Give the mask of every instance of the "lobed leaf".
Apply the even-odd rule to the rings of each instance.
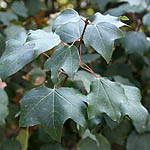
[[[57,49],[56,50],[52,55],[51,58],[50,58],[46,61],[44,69],[45,68],[47,70],[51,70],[51,77],[54,83],[58,82],[57,81],[57,76],[59,69],[63,69],[71,78],[78,69],[80,64],[80,62],[79,53],[77,48],[74,46],[63,46]]]
[[[108,64],[111,59],[113,51],[114,42],[115,40],[120,38],[123,37],[123,34],[120,29],[118,29],[115,25],[105,22],[99,22],[99,23],[95,25],[91,25],[87,27],[84,38],[84,41],[86,46],[90,46],[94,48],[98,53],[102,55],[102,56],[107,62]]]
[[[61,139],[61,133],[62,127],[65,121],[70,118],[74,120],[77,123],[82,126],[85,126],[86,122],[85,119],[86,107],[82,100],[80,96],[81,94],[74,89],[70,88],[51,89],[49,88],[44,87],[40,87],[38,88],[33,89],[26,95],[25,95],[21,101],[21,114],[19,124],[23,127],[36,125],[41,124],[45,129],[55,140],[60,141]]]
[[[139,89],[135,87],[128,86],[115,82],[113,82],[109,80],[104,78],[99,78],[101,79],[97,79],[92,83],[91,87],[91,91],[88,95],[88,113],[89,119],[91,119],[95,117],[97,117],[104,113],[106,114],[114,121],[120,122],[120,120],[123,116],[128,115],[132,120],[134,124],[138,124],[139,125],[135,126],[138,132],[142,132],[145,130],[148,118],[148,113],[146,109],[144,108],[140,102],[141,101],[141,97]]]

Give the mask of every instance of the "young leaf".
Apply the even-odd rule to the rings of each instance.
[[[61,139],[61,133],[62,127],[65,121],[70,118],[72,119],[80,125],[84,127],[86,123],[85,118],[86,107],[82,100],[80,96],[80,93],[75,90],[76,89],[68,88],[52,89],[44,87],[40,87],[32,90],[26,95],[24,97],[21,101],[21,110],[20,123],[19,121],[20,126],[24,127],[28,126],[32,126],[36,125],[41,124],[45,129],[55,140],[60,141]]]
[[[119,38],[123,37],[123,34],[120,29],[115,26],[115,25],[105,22],[99,23],[95,25],[89,25],[86,30],[84,38],[85,45],[93,47],[99,54],[101,54],[104,59],[109,63],[110,60],[113,52],[113,48],[115,39],[119,39]]]
[[[8,97],[5,91],[0,88],[0,125],[4,125],[5,123],[5,118],[7,117],[8,113],[8,107],[7,109],[8,101]]]
[[[59,69],[61,69],[62,68],[68,75],[72,77],[74,74],[78,69],[80,64],[80,60],[78,50],[75,46],[65,46],[61,47],[55,51],[51,57],[51,58],[48,59],[45,64],[45,69],[47,70],[51,70],[51,77],[54,83],[58,82],[57,81],[57,76]]]
[[[91,91],[89,95],[88,96],[88,102],[89,104],[88,109],[88,113],[89,119],[99,116],[103,113],[105,113],[114,121],[115,121],[119,122],[121,117],[127,115],[133,120],[133,123],[138,123],[138,132],[143,132],[143,130],[144,128],[145,130],[148,117],[148,113],[141,103],[140,104],[141,99],[140,90],[135,87],[128,86],[115,82],[113,82],[109,80],[104,78],[101,78],[94,81],[93,80]]]

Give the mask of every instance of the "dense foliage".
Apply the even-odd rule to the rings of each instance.
[[[150,32],[150,0],[78,0],[74,1],[64,0],[19,0],[0,1],[0,101],[0,149],[3,150],[103,150],[149,150],[150,146],[150,117],[149,113],[150,109],[150,40],[149,36]]]

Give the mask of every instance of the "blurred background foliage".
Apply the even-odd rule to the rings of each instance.
[[[116,41],[116,46],[111,63],[107,64],[101,57],[93,53],[92,49],[83,48],[84,60],[86,62],[93,68],[95,72],[107,77],[115,81],[130,85],[134,85],[141,89],[143,105],[150,111],[150,38],[149,40],[150,32],[150,0],[0,0],[0,57],[5,49],[5,41],[14,38],[18,33],[36,29],[42,29],[48,32],[52,30],[52,24],[57,15],[63,10],[67,8],[72,8],[78,11],[82,15],[86,17],[91,17],[94,13],[99,12],[116,16],[122,16],[126,15],[129,19],[124,21],[130,27],[122,27],[125,34],[125,38]],[[0,123],[0,150],[25,150],[27,145],[27,140],[29,137],[28,148],[30,150],[61,150],[65,149],[70,150],[77,150],[75,149],[86,150],[84,142],[92,143],[91,144],[90,150],[94,150],[92,146],[93,142],[89,139],[84,140],[79,142],[81,137],[74,122],[70,120],[66,121],[63,131],[62,144],[57,143],[39,127],[29,127],[29,134],[25,128],[20,129],[18,126],[19,106],[19,102],[23,95],[32,88],[40,85],[45,82],[49,87],[52,87],[52,83],[49,78],[49,74],[46,74],[42,69],[46,57],[42,55],[35,60],[13,76],[9,77],[6,81],[0,81],[0,100],[3,100],[1,95],[5,96],[5,100],[6,112],[3,116],[4,118],[7,116],[5,126],[4,121]],[[92,120],[89,125],[93,132],[96,132],[105,135],[111,144],[112,150],[142,150],[137,148],[133,148],[132,143],[137,144],[142,141],[143,150],[149,150],[150,132],[149,134],[150,129],[148,128],[146,133],[142,135],[138,135],[134,130],[131,122],[127,117],[121,124],[117,125],[116,124],[112,130],[106,123],[106,122],[99,119]],[[68,80],[65,85],[66,86],[72,85],[83,90],[83,86],[76,75],[75,81]],[[89,76],[88,82],[84,80],[85,75],[82,71],[78,73],[78,77],[82,78],[82,83],[87,84],[86,87],[89,86],[91,80]],[[54,49],[47,52],[50,56]],[[112,124],[111,120],[107,121]]]

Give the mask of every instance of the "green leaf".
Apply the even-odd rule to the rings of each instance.
[[[131,31],[127,33],[123,39],[121,39],[122,46],[126,49],[125,50],[128,54],[137,53],[141,55],[145,55],[143,54],[149,50],[149,45],[145,34],[141,32],[135,32]]]
[[[102,55],[102,56],[107,62],[108,64],[111,59],[112,56],[114,43],[115,39],[119,39],[119,38],[123,37],[123,34],[120,29],[119,29],[114,25],[109,23],[103,22],[95,25],[91,25],[87,27],[84,37],[84,39],[85,45],[93,47],[98,53]]]
[[[127,3],[125,4],[123,4],[118,7],[113,8],[108,10],[108,11],[105,12],[105,14],[110,14],[114,16],[118,16],[119,17],[121,15],[123,15],[128,12],[129,14],[129,12],[136,13],[142,13],[144,10],[144,8],[139,5],[140,6],[136,5],[132,5],[132,6]]]
[[[82,126],[85,126],[86,123],[85,118],[86,107],[81,98],[80,97],[81,94],[74,89],[70,88],[51,89],[49,88],[44,87],[40,87],[32,90],[26,95],[24,97],[21,101],[21,110],[20,123],[19,121],[20,126],[24,127],[28,126],[32,126],[36,125],[41,124],[45,129],[55,140],[60,141],[61,139],[61,133],[62,127],[65,121],[70,118],[74,120],[77,123]]]
[[[16,38],[18,36],[21,34],[22,34],[22,32],[26,33],[25,27],[24,29],[22,26],[18,25],[9,25],[4,31],[4,32],[6,36],[6,38],[7,40]]]
[[[8,107],[7,109],[8,101],[8,97],[5,91],[0,88],[0,125],[4,125],[5,123],[5,118],[7,117],[8,113]]]
[[[80,39],[85,23],[83,22],[84,21],[80,19],[78,22],[71,22],[64,24],[60,27],[57,29],[56,28],[56,33],[60,36],[61,40],[65,42],[66,43],[71,43],[78,39],[79,37]]]
[[[120,20],[127,21],[130,19],[126,16],[120,16]]]
[[[43,2],[40,0],[27,0],[26,2],[25,0],[25,5],[28,10],[28,14],[32,16],[35,16],[39,14],[41,10],[45,8],[45,6],[44,2]]]
[[[100,23],[105,22],[112,24],[119,28],[120,27],[125,26],[123,25],[127,25],[126,24],[120,21],[120,17],[118,17],[112,16],[108,14],[106,15],[102,15],[102,14],[98,12],[98,14],[97,12],[94,16],[94,19],[92,23],[96,24]]]
[[[110,127],[105,127],[104,130],[104,134],[109,140],[112,144],[118,144],[122,146],[125,146],[127,138],[128,138],[128,136],[132,130],[133,128],[131,122],[130,123],[129,119],[124,119],[120,124],[113,129],[109,128]]]
[[[46,32],[42,30],[39,29],[34,31],[32,30],[30,30],[28,34],[27,43],[30,44],[35,44],[34,50],[35,50],[37,55],[38,55],[46,51],[51,49],[56,46],[61,42],[59,36],[52,32]]]
[[[51,77],[54,83],[58,82],[57,81],[57,76],[59,69],[63,69],[71,78],[78,69],[80,64],[80,60],[78,50],[75,46],[64,46],[62,47],[61,47],[57,49],[56,50],[52,55],[51,58],[48,59],[45,64],[45,69],[47,70],[51,70]]]
[[[13,3],[11,7],[14,12],[18,15],[22,17],[26,17],[25,18],[28,16],[27,11],[28,11],[23,2],[22,1],[18,2],[20,1],[17,1],[13,2]]]
[[[97,60],[99,57],[100,59],[100,55],[98,54],[83,54],[82,57],[82,61],[85,63],[90,63]]]
[[[73,22],[74,23],[79,21],[80,20],[80,16],[79,15],[75,10],[71,9],[65,9],[65,10],[61,12],[61,13],[56,19],[53,24],[53,27],[52,28],[54,32],[56,29],[57,28],[64,24],[71,22]]]
[[[98,4],[99,8],[103,11],[109,2],[113,2],[115,0],[91,0],[89,1],[94,2]]]
[[[114,77],[114,81],[125,85],[133,86],[135,85],[128,80],[130,79],[124,78],[121,76],[114,76],[113,79]]]
[[[90,73],[86,71],[80,70],[76,73],[75,72],[74,80],[77,85],[78,86],[83,87],[89,94],[90,89],[90,85],[92,81],[93,79],[94,81],[94,75],[93,75]]]
[[[0,34],[0,56],[1,56],[5,49],[5,39],[1,33]]]
[[[0,150],[21,150],[22,149],[21,145],[18,141],[14,140],[6,140],[2,145],[2,149]]]
[[[127,143],[127,147],[126,145],[127,150],[149,150],[150,146],[150,141],[149,143],[150,139],[150,133],[139,134],[134,131],[133,131],[128,138]]]
[[[140,102],[141,101],[141,97],[140,90],[138,88],[130,86],[126,86],[122,84],[120,84],[121,86],[124,90],[125,94],[128,99],[128,103],[125,103],[121,106],[123,111],[123,115],[127,115],[131,118],[134,125],[136,129],[139,133],[144,132],[145,132],[148,119],[148,113],[146,109],[144,108]]]
[[[78,145],[77,150],[86,150],[84,149],[89,150],[111,150],[111,149],[110,145],[108,141],[105,137],[101,135],[97,135],[96,138],[97,138],[97,142],[94,140],[88,137],[79,141]],[[98,141],[98,145],[97,143]]]
[[[150,13],[146,13],[148,14],[144,15],[143,20],[143,24],[147,26],[150,26]]]
[[[0,59],[0,76],[3,80],[4,79],[20,70],[23,66],[32,61],[35,57],[34,50],[33,51],[34,45],[24,45],[19,41],[13,39],[6,42],[6,49]]]
[[[25,129],[21,129],[17,137],[16,138],[17,141],[19,141],[22,147],[22,150],[27,150],[28,146],[28,138],[29,134],[28,133],[28,129],[24,130]]]
[[[8,25],[11,21],[16,20],[19,18],[14,14],[11,12],[0,12],[0,21],[4,24]]]
[[[61,146],[60,144],[56,143],[54,144],[46,144],[39,149],[41,150],[64,150]]]
[[[58,35],[52,33],[48,33],[41,30],[36,30],[38,31],[30,31],[31,34],[27,38],[26,34],[22,33],[18,35],[16,39],[12,39],[6,42],[6,49],[0,59],[0,77],[4,79],[20,70],[21,69],[27,64],[33,60],[37,57],[42,53],[54,47],[60,43],[60,39],[59,39]],[[25,41],[28,39],[28,42]],[[25,42],[27,43],[24,43]]]
[[[97,117],[104,113],[108,115],[113,121],[120,122],[121,117],[126,115],[130,117],[135,125],[137,126],[135,126],[138,132],[143,132],[143,130],[145,130],[147,122],[148,117],[148,113],[146,109],[144,108],[140,102],[141,101],[141,97],[139,89],[135,87],[128,86],[115,82],[113,82],[109,80],[104,78],[102,78],[94,80],[91,86],[91,91],[88,95],[87,100],[88,98],[88,113],[89,119],[91,119],[95,117]]]

